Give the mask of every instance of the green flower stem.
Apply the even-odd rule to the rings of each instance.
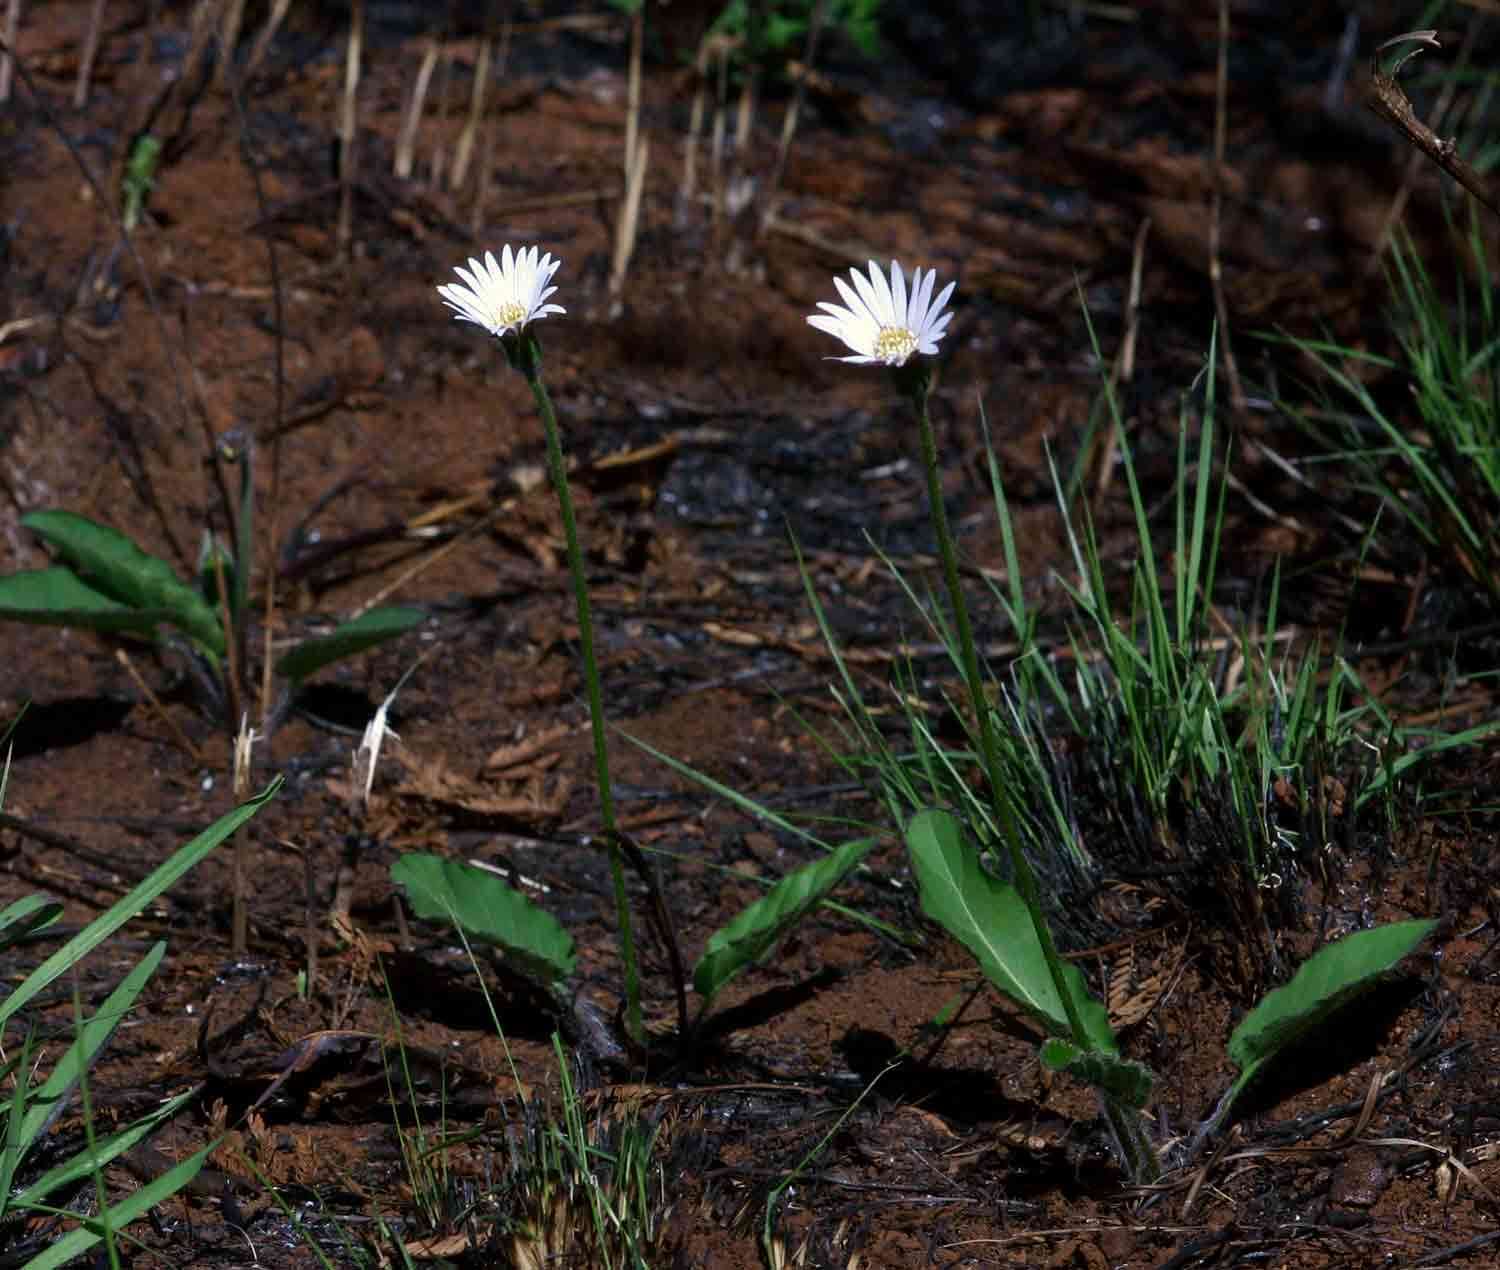
[[[554,409],[541,376],[541,349],[536,335],[524,330],[517,336],[506,336],[504,343],[510,362],[526,376],[544,424],[548,470],[560,508],[575,599],[590,716],[603,831],[606,838],[615,899],[626,994],[625,1028],[631,1038],[639,1042],[644,1034],[641,1011],[639,972],[610,777],[601,690],[594,644],[590,600],[563,451]]]
[[[990,706],[984,695],[979,663],[967,606],[961,589],[957,557],[945,509],[936,444],[927,406],[932,374],[924,363],[915,362],[894,371],[897,384],[912,403],[918,419],[932,520],[959,640],[966,685],[979,727],[982,760],[1000,819],[1017,889],[1028,909],[1050,973],[1076,1043],[1086,1050],[1093,1046],[1063,976],[1062,965],[1042,910],[1036,878],[1022,849],[1010,797],[1004,785]]]

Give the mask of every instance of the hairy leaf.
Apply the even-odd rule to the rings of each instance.
[[[44,510],[26,514],[20,522],[48,542],[85,583],[126,606],[149,613],[160,612],[207,651],[219,657],[225,653],[225,635],[217,612],[189,585],[180,580],[166,561],[147,554],[121,532],[68,511]]]
[[[304,680],[323,667],[364,651],[405,633],[422,623],[427,615],[422,609],[406,606],[389,606],[372,609],[354,620],[342,624],[327,635],[304,641],[280,659],[276,665],[277,673],[294,681]]]
[[[1228,1055],[1242,1071],[1234,1089],[1242,1089],[1256,1070],[1339,1008],[1369,989],[1417,946],[1436,925],[1434,920],[1419,919],[1393,923],[1349,935],[1322,948],[1302,965],[1288,983],[1269,992],[1236,1028],[1228,1043]]]
[[[1099,1089],[1136,1110],[1143,1108],[1149,1100],[1154,1083],[1154,1074],[1141,1063],[1097,1050],[1084,1050],[1062,1037],[1051,1037],[1044,1042],[1040,1051],[1041,1060],[1049,1070],[1065,1072]]]
[[[572,938],[555,918],[492,873],[452,859],[426,854],[409,854],[400,857],[390,868],[393,881],[406,888],[413,912],[420,918],[447,921],[461,928],[468,936],[500,949],[528,975],[550,988],[572,973],[577,962]]]
[[[842,881],[875,844],[873,840],[859,840],[842,845],[832,853],[789,874],[710,937],[694,971],[694,989],[710,1000],[741,970],[763,958],[785,934]]]
[[[985,872],[976,851],[965,844],[959,820],[944,810],[928,810],[917,814],[908,825],[906,838],[918,883],[923,911],[969,949],[992,984],[1056,1034],[1067,1036],[1070,1028],[1029,913],[1016,889]],[[1062,974],[1088,1035],[1089,1048],[1111,1054],[1118,1052],[1105,1007],[1090,995],[1080,970],[1065,962]]]

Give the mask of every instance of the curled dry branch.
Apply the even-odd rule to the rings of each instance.
[[[1394,37],[1378,46],[1372,59],[1369,81],[1365,93],[1366,106],[1393,127],[1466,189],[1496,216],[1500,218],[1500,205],[1486,180],[1460,156],[1454,139],[1441,139],[1417,116],[1396,78],[1405,62],[1427,47],[1440,47],[1435,30],[1416,30]],[[1403,43],[1415,43],[1418,47],[1407,50],[1395,60],[1389,72],[1380,70],[1379,55],[1387,49]]]

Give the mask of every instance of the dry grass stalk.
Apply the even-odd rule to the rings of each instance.
[[[87,105],[93,68],[98,52],[105,0],[94,0],[80,58],[73,99],[74,108],[81,110]]]
[[[627,177],[624,206],[616,228],[616,238],[608,291],[612,297],[617,297],[622,291],[638,235],[640,206],[649,159],[649,143],[642,135],[637,142],[634,158]]]
[[[4,37],[5,47],[0,54],[0,103],[8,102],[11,95],[13,68],[12,59],[17,40],[20,18],[21,0],[9,0],[6,12]]]
[[[219,59],[216,68],[216,84],[221,90],[226,88],[232,83],[235,52],[238,45],[244,16],[244,0],[225,0],[220,22]]]
[[[1138,333],[1145,248],[1152,222],[1147,216],[1139,225],[1134,242],[1130,283],[1122,342],[1110,376],[1111,388],[1132,382]],[[1112,420],[1096,467],[1095,504],[1096,513],[1100,510],[1111,486],[1120,442],[1120,426]]]
[[[712,223],[716,232],[721,222],[725,203],[725,147],[728,89],[728,72],[730,53],[735,44],[727,40],[717,46],[718,60],[716,82],[716,97],[711,136]]]
[[[471,216],[471,232],[478,239],[484,220],[484,211],[489,199],[496,167],[496,148],[500,131],[498,115],[491,111],[484,120],[484,142],[480,167],[476,180],[475,196]],[[507,71],[511,37],[514,25],[512,16],[508,13],[502,27],[496,73],[498,78],[503,78]]]
[[[428,169],[427,185],[429,189],[436,190],[443,188],[443,179],[447,164],[447,155],[441,125],[452,113],[455,55],[453,48],[445,43],[439,60],[436,91],[436,116],[440,125],[436,137]]]
[[[415,143],[428,90],[441,53],[442,43],[434,36],[429,41],[417,73],[398,134],[393,167],[394,174],[400,179],[409,179],[413,168]]]
[[[344,84],[338,128],[341,145],[339,167],[340,201],[336,235],[337,252],[341,258],[347,258],[352,244],[353,193],[356,174],[355,145],[357,125],[357,92],[359,80],[364,26],[365,0],[352,0],[349,34],[347,43]]]
[[[645,3],[638,4],[631,20],[627,88],[627,108],[625,138],[623,153],[623,175],[628,186],[635,160],[640,116]]]
[[[705,121],[709,78],[709,58],[715,37],[705,36],[700,43],[695,57],[694,72],[695,85],[687,139],[684,151],[683,166],[674,215],[674,222],[679,229],[686,227],[688,213],[696,193],[698,151]]]
[[[206,761],[202,750],[192,742],[166,711],[162,703],[143,678],[124,649],[116,649],[116,659],[126,671],[152,710],[168,730],[174,742],[196,765],[203,766]]]
[[[248,947],[247,887],[244,853],[245,833],[238,833],[234,838],[232,861],[232,899],[231,954],[236,959],[244,957]],[[255,730],[249,727],[248,716],[242,716],[234,747],[233,760],[232,793],[236,804],[246,801],[250,792],[253,746],[258,738]]]
[[[774,167],[764,195],[762,215],[757,228],[757,238],[763,237],[776,213],[777,196],[784,176],[785,168],[806,94],[807,85],[813,71],[820,38],[827,21],[830,0],[818,0],[810,21],[802,66],[798,75],[793,99],[784,118]]]
[[[1209,270],[1218,324],[1218,339],[1230,388],[1231,405],[1237,417],[1244,418],[1248,408],[1233,349],[1226,298],[1223,286],[1220,254],[1227,118],[1227,47],[1229,35],[1228,0],[1218,0],[1218,37],[1216,78],[1213,189],[1209,238]]]
[[[257,35],[245,64],[242,75],[243,82],[248,83],[256,72],[264,58],[290,7],[291,0],[274,0],[271,11],[260,31]]]
[[[481,41],[471,90],[468,114],[456,145],[447,187],[454,191],[461,189],[466,180],[487,98],[494,43],[492,35],[487,33]]]

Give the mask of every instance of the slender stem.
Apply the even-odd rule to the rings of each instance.
[[[513,350],[508,339],[507,352],[528,381],[544,424],[548,468],[563,522],[568,562],[575,598],[601,808],[601,818],[611,869],[626,990],[626,1031],[637,1042],[643,1037],[639,974],[609,769],[601,689],[595,652],[590,600],[565,462],[555,412],[541,375],[541,348],[536,336],[527,330],[519,335],[519,347]]]
[[[897,383],[910,398],[918,418],[932,520],[958,635],[966,685],[979,728],[981,756],[1001,825],[1016,885],[1029,913],[1050,974],[1076,1044],[1086,1050],[1094,1047],[1063,974],[1063,967],[1042,910],[1037,880],[1022,848],[1010,794],[1003,781],[991,709],[984,692],[970,618],[960,583],[957,557],[945,509],[935,439],[927,407],[931,381],[929,369],[919,363],[896,371]],[[1154,1147],[1134,1110],[1102,1088],[1098,1090],[1102,1107],[1127,1175],[1136,1181],[1154,1180],[1160,1172]]]
[[[1084,1049],[1093,1046],[1062,973],[1062,966],[1042,910],[1036,877],[1022,850],[1009,792],[1004,785],[991,712],[986,698],[969,614],[960,583],[957,557],[945,509],[936,444],[927,406],[931,373],[918,364],[897,371],[898,381],[911,400],[917,415],[928,484],[930,511],[959,640],[966,685],[979,728],[982,761],[1000,820],[1016,886],[1029,912],[1050,973],[1075,1041]]]

